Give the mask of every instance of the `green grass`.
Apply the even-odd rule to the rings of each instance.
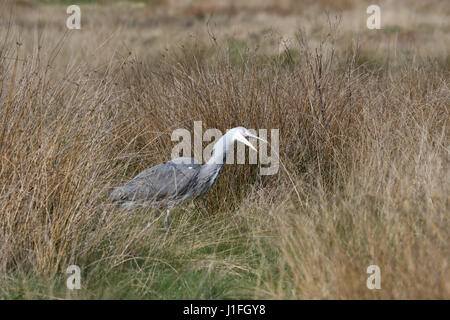
[[[102,261],[102,257],[105,247],[100,246],[97,253],[91,255],[89,260],[79,262],[82,274],[80,290],[70,290],[66,288],[67,274],[62,270],[50,277],[42,276],[32,276],[18,272],[4,277],[0,299],[63,299],[67,298],[80,299],[220,299],[254,298],[253,289],[262,278],[261,266],[265,263],[272,264],[276,259],[276,253],[264,240],[252,239],[246,225],[226,226],[233,223],[225,217],[219,218],[198,217],[199,212],[192,212],[188,218],[184,210],[174,211],[171,227],[172,234],[167,233],[159,219],[150,228],[152,232],[156,232],[163,242],[155,251],[153,246],[142,245],[134,255],[120,262],[109,259]],[[144,229],[146,216],[135,218],[136,229]],[[261,245],[268,247],[266,253],[271,252],[272,256],[261,257]],[[124,227],[118,233],[124,233]],[[129,224],[129,220],[123,223]],[[193,231],[192,226],[197,227]]]
[[[387,25],[389,26],[384,26],[382,29],[384,34],[392,34],[400,32],[403,30],[400,26],[396,25]]]

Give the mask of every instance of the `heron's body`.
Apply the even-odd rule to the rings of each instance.
[[[203,195],[212,187],[218,176],[224,164],[210,164],[200,165],[197,160],[190,158],[178,158],[173,160],[163,163],[147,169],[142,172],[125,185],[117,188],[112,192],[110,198],[123,207],[132,208],[140,206],[159,207],[172,207],[191,198],[196,198]]]
[[[229,131],[215,144],[211,158],[206,164],[202,165],[195,159],[185,157],[176,159],[154,166],[143,171],[126,184],[115,189],[110,196],[111,200],[123,207],[131,209],[140,206],[152,207],[157,208],[163,207],[167,208],[167,215],[164,224],[168,226],[169,211],[172,207],[181,203],[189,199],[193,199],[202,196],[213,186],[219,175],[223,167],[226,157],[227,151],[234,146],[234,141],[240,141],[255,149],[243,136],[251,136],[263,140],[248,132],[248,130],[242,127],[237,127]]]

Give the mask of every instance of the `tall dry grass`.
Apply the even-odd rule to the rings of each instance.
[[[60,275],[72,262],[106,275],[112,272],[126,273],[130,263],[150,264],[150,271],[137,286],[144,296],[158,280],[158,268],[175,258],[194,269],[216,270],[240,278],[242,272],[256,278],[255,286],[234,295],[270,298],[449,298],[449,208],[448,131],[449,107],[448,56],[397,55],[384,60],[366,50],[354,38],[339,44],[339,33],[325,32],[311,41],[311,35],[299,33],[292,46],[277,54],[261,52],[226,39],[186,39],[179,48],[148,56],[137,54],[114,35],[106,42],[106,30],[84,35],[38,30],[23,34],[14,21],[2,28],[0,42],[0,134],[1,148],[0,171],[0,271],[8,279],[39,275],[50,279]],[[162,232],[157,224],[144,229],[150,213],[142,209],[130,214],[114,207],[106,200],[109,190],[147,167],[168,159],[172,145],[170,134],[176,127],[192,130],[193,121],[203,120],[204,128],[225,129],[240,125],[250,128],[280,128],[280,168],[276,176],[258,176],[257,166],[228,166],[205,200],[179,208],[172,235]],[[366,288],[366,267],[372,264],[380,265],[382,275],[382,290],[372,291]],[[220,252],[220,247],[237,239],[245,245],[243,251]],[[214,250],[192,256],[188,254],[212,246]]]

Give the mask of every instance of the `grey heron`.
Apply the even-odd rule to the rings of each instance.
[[[110,199],[117,204],[123,207],[130,209],[134,208],[138,206],[160,208],[166,208],[166,215],[164,221],[164,226],[168,229],[170,210],[172,207],[192,198],[197,198],[203,195],[209,191],[217,179],[222,169],[226,159],[227,152],[234,147],[234,142],[238,141],[246,145],[256,151],[256,149],[245,137],[250,137],[258,139],[264,142],[266,141],[251,133],[244,126],[231,129],[216,142],[214,146],[211,158],[202,166],[196,159],[187,157],[177,158],[167,162],[159,164],[147,169],[140,173],[125,185],[115,188],[111,194]]]

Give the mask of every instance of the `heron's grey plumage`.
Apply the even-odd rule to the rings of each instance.
[[[119,204],[124,207],[132,208],[137,206],[166,207],[171,207],[190,198],[195,198],[200,196],[207,192],[212,186],[216,180],[224,164],[210,164],[200,165],[197,160],[190,158],[178,158],[173,160],[163,163],[147,169],[142,172],[125,185],[117,188],[112,192],[110,198]]]
[[[226,157],[227,151],[234,145],[234,141],[240,141],[252,148],[256,150],[243,136],[251,136],[263,140],[248,132],[248,130],[242,127],[238,127],[228,131],[224,136],[220,138],[214,146],[212,157],[206,164],[202,165],[194,158],[179,158],[154,166],[143,171],[126,184],[114,189],[110,196],[111,200],[124,207],[129,208],[133,208],[138,206],[161,207],[167,207],[167,214],[164,224],[168,226],[169,211],[171,207],[192,198],[196,198],[206,193],[214,184],[223,167]]]

